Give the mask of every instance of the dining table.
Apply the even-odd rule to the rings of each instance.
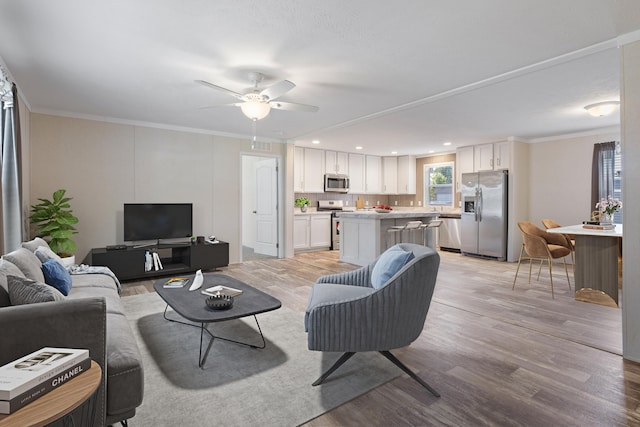
[[[575,236],[575,255],[574,276],[576,294],[583,288],[602,291],[610,297],[615,303],[619,305],[619,256],[621,256],[621,241],[623,234],[623,224],[617,224],[611,229],[598,229],[588,225],[579,224],[548,229],[548,232]]]

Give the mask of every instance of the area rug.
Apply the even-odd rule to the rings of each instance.
[[[258,315],[258,319],[266,340],[266,349],[254,349],[216,339],[212,346],[204,370],[198,367],[200,332],[198,328],[166,321],[163,317],[165,303],[156,293],[122,297],[125,311],[142,353],[145,380],[144,399],[131,423],[137,427],[178,425],[199,426],[223,425],[228,426],[295,426],[310,420],[400,375],[401,371],[378,353],[358,353],[321,385],[313,388],[312,382],[335,362],[340,354],[308,351],[302,315],[283,307],[275,311]],[[216,335],[257,344],[261,343],[253,317],[209,325]],[[178,319],[178,315],[169,309],[167,316]]]

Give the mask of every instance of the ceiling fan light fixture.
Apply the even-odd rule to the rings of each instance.
[[[617,107],[619,106],[620,102],[618,101],[603,101],[605,102],[600,102],[588,105],[583,108],[591,115],[595,117],[599,117],[608,115],[614,112]]]
[[[240,105],[240,107],[245,116],[253,120],[260,120],[266,117],[270,113],[271,107],[269,103],[258,101],[246,101]]]

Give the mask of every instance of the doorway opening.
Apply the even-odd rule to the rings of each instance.
[[[242,261],[275,258],[279,257],[279,232],[280,228],[279,197],[279,184],[278,167],[279,159],[275,157],[260,156],[248,154],[242,154],[242,194],[241,198],[242,208]]]

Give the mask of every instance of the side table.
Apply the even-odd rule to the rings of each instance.
[[[93,397],[100,384],[102,373],[100,366],[92,360],[90,369],[65,383],[15,412],[7,415],[0,415],[0,427],[9,426],[45,426],[68,415],[81,405]],[[92,425],[95,415],[95,401],[90,402],[83,415],[91,422],[83,422],[79,425]]]

